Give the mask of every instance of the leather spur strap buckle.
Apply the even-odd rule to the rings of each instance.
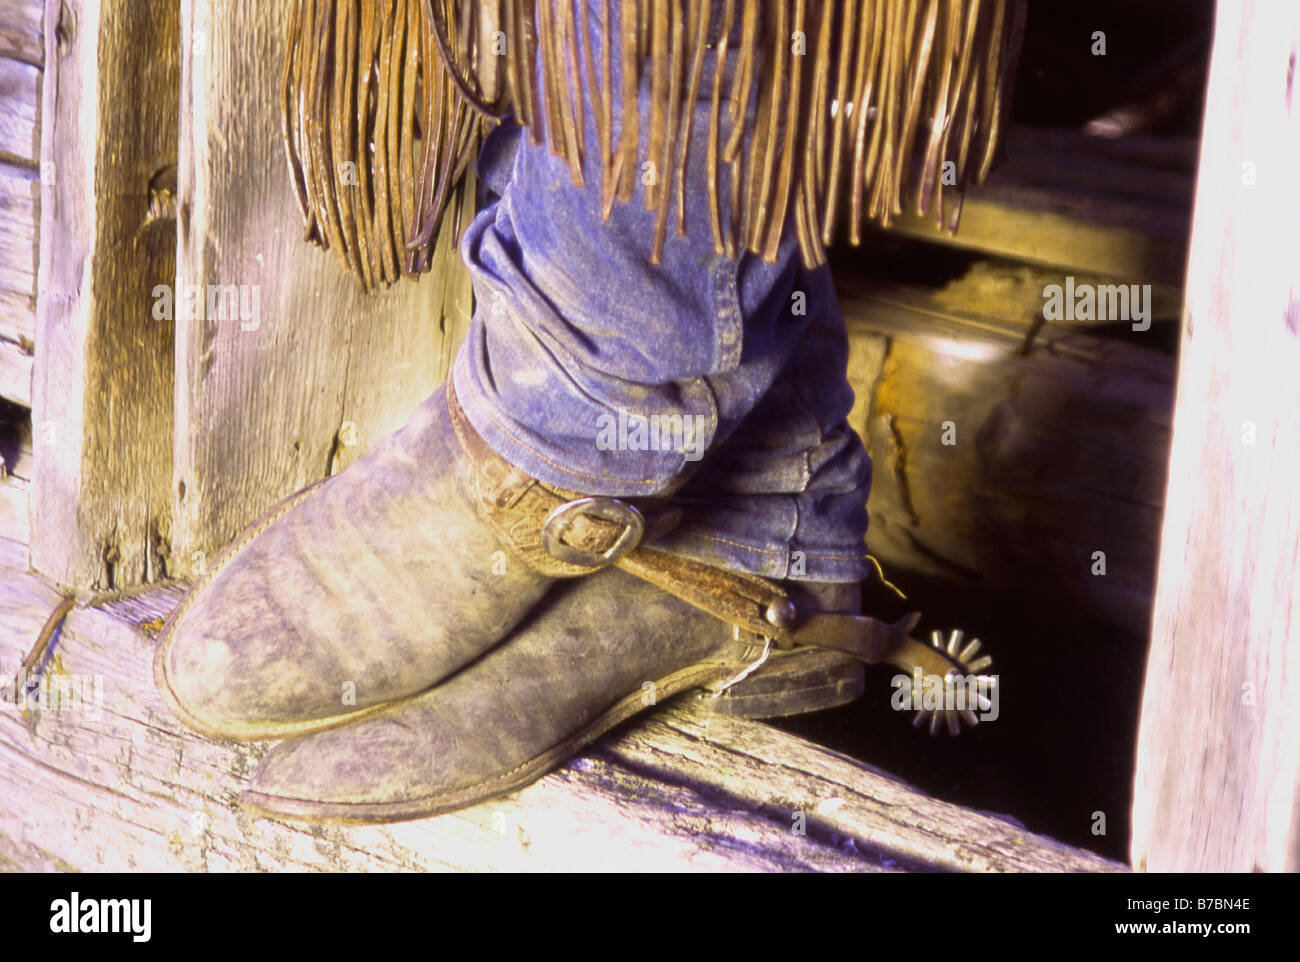
[[[541,537],[543,547],[551,556],[564,563],[595,569],[612,564],[638,547],[644,538],[647,524],[638,508],[616,498],[591,496],[565,502],[552,510],[543,525]],[[602,548],[589,538],[575,537],[581,528],[595,521],[621,526],[611,543]],[[608,526],[596,524],[601,530],[600,543],[609,542]]]
[[[649,516],[625,500],[607,496],[593,496],[548,486],[500,458],[474,429],[457,400],[452,383],[447,384],[447,403],[454,430],[469,464],[471,495],[481,518],[513,556],[538,573],[553,578],[581,577],[623,560],[671,530],[682,516],[679,509],[657,505]]]

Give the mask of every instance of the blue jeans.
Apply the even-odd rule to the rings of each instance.
[[[747,253],[731,258],[715,252],[705,199],[704,145],[710,78],[701,88],[685,187],[686,237],[677,237],[673,210],[661,265],[649,265],[654,214],[645,210],[642,185],[630,204],[615,203],[610,221],[602,221],[595,127],[587,104],[585,186],[575,188],[566,165],[509,120],[490,135],[480,155],[478,172],[486,201],[462,240],[461,253],[472,274],[477,310],[451,373],[457,394],[471,423],[498,455],[546,483],[573,491],[633,499],[665,495],[684,512],[682,523],[655,546],[719,566],[781,579],[856,582],[869,573],[865,542],[871,463],[846,418],[854,399],[847,381],[847,337],[828,269],[805,270],[789,224],[775,263]],[[597,42],[604,33],[597,3],[589,6]],[[643,116],[648,117],[648,77],[641,90]]]

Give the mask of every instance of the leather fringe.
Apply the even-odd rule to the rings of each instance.
[[[1025,0],[295,0],[285,59],[283,105],[285,151],[309,240],[335,252],[368,292],[428,271],[439,230],[446,226],[457,239],[463,229],[454,195],[488,130],[508,111],[565,163],[575,186],[584,182],[584,157],[596,152],[604,214],[633,199],[638,180],[645,185],[644,203],[656,216],[646,255],[659,263],[670,223],[678,235],[685,233],[685,181],[698,99],[708,99],[707,202],[715,250],[733,257],[740,248],[774,260],[786,223],[792,221],[805,265],[816,268],[837,239],[860,244],[864,221],[887,227],[905,210],[930,219],[939,230],[956,231],[965,187],[983,181],[996,157],[1000,124],[1007,111],[1025,13]],[[587,3],[598,3],[608,25],[613,3],[620,3],[621,31],[593,55]],[[638,89],[649,78],[648,131],[639,130]],[[595,143],[585,142],[587,109],[594,112]],[[613,90],[612,57],[618,57],[621,87]]]

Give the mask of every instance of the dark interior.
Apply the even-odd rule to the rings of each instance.
[[[774,723],[899,776],[936,796],[978,810],[1008,815],[1033,830],[1127,862],[1134,753],[1148,639],[1063,612],[1056,598],[1023,595],[1002,584],[975,591],[893,569],[888,574],[910,597],[905,603],[874,582],[864,588],[866,611],[892,620],[910,609],[925,612],[919,631],[957,627],[983,640],[994,656],[1004,696],[1002,721],[951,737],[915,729],[889,706],[891,668],[869,668],[867,695],[848,707]],[[1123,138],[1185,146],[1164,155],[1182,157],[1190,178],[1200,126],[1214,9],[1208,0],[1059,0],[1030,4],[1013,109],[1014,123],[1079,130],[1120,110],[1129,120],[1116,131]],[[836,276],[877,276],[939,286],[984,256],[877,233],[860,248],[835,250],[832,263]],[[1177,325],[1167,318],[1156,341],[1172,356],[1177,346]],[[1094,31],[1105,33],[1106,56],[1092,55]],[[1094,834],[1095,812],[1105,812],[1105,835]]]

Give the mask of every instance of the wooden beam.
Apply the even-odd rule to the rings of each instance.
[[[1173,385],[1173,359],[1149,343],[1148,331],[1105,337],[1091,324],[1041,323],[1044,284],[1063,280],[1052,272],[977,263],[967,276],[939,291],[843,276],[837,287],[851,342],[850,381],[858,400],[850,421],[863,438],[874,463],[868,547],[888,572],[922,575],[1014,605],[1040,605],[1066,619],[1088,617],[1143,638],[1149,629],[1159,528],[1166,478]],[[1177,314],[1156,300],[1155,320]]]
[[[154,287],[173,282],[176,224],[159,205],[158,184],[175,165],[179,31],[179,0],[63,0],[49,3],[45,25],[46,57],[41,145],[43,187],[33,402],[36,460],[32,497],[33,564],[57,581],[78,586],[111,586],[150,580],[165,572],[171,467],[172,329],[152,317]]]
[[[693,713],[688,700],[661,706],[525,790],[456,813],[386,826],[315,826],[255,817],[238,804],[239,793],[265,746],[215,742],[183,730],[162,704],[152,681],[153,641],[135,627],[175,605],[177,589],[162,589],[141,598],[72,611],[50,661],[55,680],[72,696],[61,710],[31,709],[26,716],[0,703],[0,869],[23,871],[320,870],[657,871],[1124,871],[1117,863],[1027,831],[1010,819],[969,811],[815,744],[759,723]],[[0,664],[11,672],[59,595],[39,578],[3,567],[10,553],[0,541]]]
[[[15,351],[31,356],[35,338],[36,285],[39,239],[40,185],[36,166],[0,161],[0,348],[10,344]],[[9,397],[30,407],[31,393],[29,385],[21,397]]]
[[[43,26],[45,0],[0,0],[0,57],[16,60],[40,68],[44,61]]]
[[[1040,264],[1154,284],[1181,285],[1185,263],[1192,174],[1178,169],[1180,145],[1148,144],[1143,151],[1123,143],[1088,137],[1078,132],[1015,127],[1009,133],[1004,155],[985,185],[969,189],[963,205],[960,227],[954,236],[936,230],[932,221],[906,212],[891,229],[915,238]]]
[[[31,404],[31,385],[33,374],[33,357],[22,345],[5,340],[0,340],[0,397],[18,404],[26,406]]]
[[[30,407],[32,402],[32,361],[35,327],[39,210],[39,165],[40,147],[38,127],[44,58],[42,21],[44,4],[41,0],[0,0],[0,397]]]
[[[40,139],[38,118],[40,104],[41,68],[10,57],[0,56],[0,159],[31,162],[38,156]]]
[[[1170,464],[1153,625],[1139,737],[1134,797],[1132,851],[1135,866],[1156,872],[1293,871],[1300,869],[1300,716],[1294,681],[1300,674],[1300,607],[1295,600],[1300,557],[1300,247],[1293,237],[1300,215],[1300,184],[1294,174],[1300,154],[1300,5],[1269,0],[1224,0],[1218,5],[1189,261]]]
[[[229,284],[246,294],[253,318],[178,320],[173,552],[172,571],[193,574],[260,512],[283,496],[345,466],[404,421],[446,374],[449,357],[468,323],[471,296],[468,276],[446,231],[441,239],[433,273],[417,283],[404,282],[376,296],[365,296],[329,253],[306,245],[281,143],[280,94],[283,47],[291,4],[244,0],[183,0],[184,47],[179,178],[180,241],[177,290],[205,293]],[[463,216],[473,215],[472,181],[460,200]]]

